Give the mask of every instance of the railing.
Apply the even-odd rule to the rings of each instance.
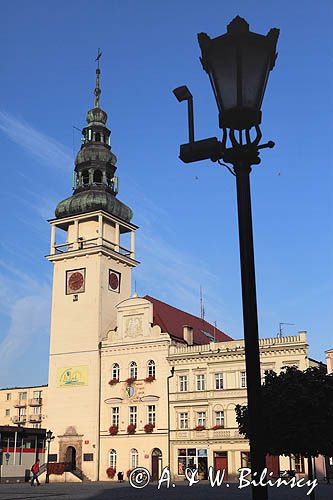
[[[80,250],[84,249],[91,248],[98,246],[101,244],[127,257],[132,258],[133,253],[127,248],[123,247],[116,243],[111,241],[104,238],[100,238],[96,237],[96,238],[78,240],[77,242],[73,242],[69,243],[68,242],[61,244],[54,244],[55,254],[60,254],[75,250]]]
[[[42,418],[42,415],[38,414],[34,415],[30,415],[29,418],[29,422],[41,422]]]
[[[20,399],[15,402],[14,407],[18,408],[22,407],[26,407],[27,405],[27,401],[26,399],[22,400],[24,399]]]
[[[32,406],[41,406],[42,404],[42,398],[33,398],[29,400],[29,405]]]
[[[25,423],[27,419],[27,417],[25,416],[15,416],[11,418],[12,422],[16,424],[21,423]]]
[[[195,429],[180,429],[171,431],[171,440],[179,440],[188,439],[192,440],[203,439],[219,439],[223,440],[234,439],[246,439],[239,432],[237,429],[223,429],[225,428],[215,430],[211,428],[207,428],[200,431],[196,431]]]

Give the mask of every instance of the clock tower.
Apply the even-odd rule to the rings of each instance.
[[[48,259],[53,265],[53,280],[48,397],[49,401],[48,424],[55,438],[51,445],[51,453],[55,461],[67,463],[71,467],[81,471],[92,480],[98,480],[100,401],[100,345],[107,332],[116,327],[116,305],[131,296],[131,271],[138,263],[135,259],[134,236],[137,226],[131,223],[133,211],[118,199],[118,179],[116,175],[116,157],[111,149],[110,131],[107,127],[107,114],[100,106],[100,52],[97,58],[96,81],[94,107],[87,112],[86,125],[82,130],[83,142],[75,161],[73,195],[57,204],[55,218],[49,221],[51,225],[51,245]]]

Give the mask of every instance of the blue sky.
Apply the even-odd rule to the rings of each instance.
[[[73,159],[80,145],[80,135],[72,126],[84,127],[86,110],[92,107],[96,51],[102,49],[101,102],[109,117],[113,150],[118,157],[119,198],[134,209],[134,222],[140,226],[137,236],[138,258],[142,263],[134,273],[139,294],[149,294],[196,314],[200,314],[199,287],[203,286],[206,318],[235,338],[242,338],[242,316],[235,183],[228,171],[208,161],[185,166],[178,158],[179,144],[187,141],[186,106],[177,102],[171,91],[177,86],[187,83],[194,97],[197,139],[219,135],[216,107],[207,76],[201,69],[196,33],[204,31],[213,37],[225,32],[226,26],[237,14],[246,18],[252,30],[265,34],[273,26],[281,29],[276,67],[271,74],[264,101],[262,127],[264,140],[275,140],[276,148],[261,153],[262,162],[251,174],[260,336],[276,336],[280,322],[295,323],[284,330],[285,335],[307,329],[311,357],[324,360],[324,350],[332,347],[332,248],[333,244],[332,201],[332,26],[333,4],[329,1],[221,1],[171,0],[167,2],[147,0],[48,2],[19,2],[2,4],[0,124],[1,169],[0,312],[0,386],[39,384],[47,382],[52,266],[44,258],[49,249],[49,227],[46,220],[52,217],[56,203],[70,194]]]

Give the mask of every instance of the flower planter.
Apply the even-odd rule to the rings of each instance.
[[[155,376],[149,376],[145,378],[145,382],[150,383],[154,381],[155,381]]]
[[[110,435],[116,435],[118,432],[118,426],[116,425],[112,425],[111,427],[110,425],[109,431]]]
[[[126,382],[127,385],[130,386],[136,381],[136,378],[135,377],[131,377],[127,379]]]
[[[117,385],[115,384],[119,383],[119,379],[114,379],[116,378],[112,379],[109,381],[110,386],[111,385]]]
[[[196,432],[197,431],[201,431],[205,430],[205,426],[201,425],[199,425],[195,427]]]
[[[115,469],[111,467],[109,467],[106,471],[106,473],[108,477],[108,478],[112,479],[114,478],[116,473],[116,469]]]
[[[134,434],[136,431],[136,425],[132,424],[129,424],[127,427],[127,433],[130,434]]]
[[[144,427],[144,431],[147,433],[152,433],[154,428],[154,425],[150,423],[146,424]]]

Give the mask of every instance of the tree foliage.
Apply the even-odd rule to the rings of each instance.
[[[333,456],[333,374],[328,375],[324,366],[320,366],[301,371],[294,367],[286,367],[279,375],[274,372],[267,373],[262,389],[263,423],[263,430],[266,452],[275,455],[299,453],[305,456],[315,456],[319,454]],[[239,428],[239,432],[249,439],[251,438],[251,431],[249,427],[247,406],[236,405],[236,417]]]

